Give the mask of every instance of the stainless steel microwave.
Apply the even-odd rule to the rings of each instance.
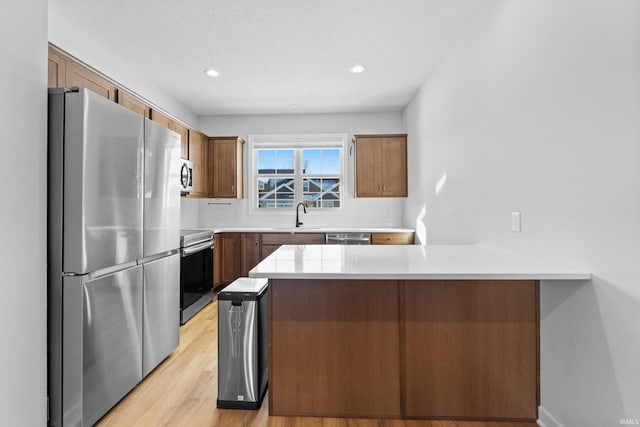
[[[182,195],[187,195],[192,192],[193,180],[193,163],[189,160],[184,159],[180,159],[181,163],[180,172],[180,186]]]

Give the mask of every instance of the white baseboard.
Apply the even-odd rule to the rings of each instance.
[[[555,418],[543,407],[539,405],[538,409],[539,417],[537,421],[537,424],[542,427],[564,427],[564,425],[562,424]]]

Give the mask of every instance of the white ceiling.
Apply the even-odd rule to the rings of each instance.
[[[415,91],[435,68],[483,2],[476,0],[99,0],[49,0],[49,10],[61,17],[79,33],[89,34],[100,46],[152,80],[169,95],[197,115],[224,114],[322,113],[398,111],[406,105]],[[350,74],[347,69],[354,64],[363,64],[367,70],[359,75]],[[215,67],[222,75],[214,80],[204,74],[204,69]]]

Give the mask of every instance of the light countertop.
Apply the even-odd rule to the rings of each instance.
[[[193,227],[196,229],[206,229],[211,230],[215,233],[303,233],[330,233],[353,232],[366,233],[364,232],[377,233],[403,233],[407,232],[414,233],[413,229],[398,227],[307,227],[303,226],[298,228],[294,227],[207,227]]]
[[[591,277],[590,273],[564,266],[560,266],[513,254],[473,245],[374,245],[366,246],[352,245],[283,245],[249,272],[250,277],[264,277],[274,279],[385,279],[414,280],[424,279],[443,280],[587,280]]]

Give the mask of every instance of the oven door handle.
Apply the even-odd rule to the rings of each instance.
[[[209,241],[202,244],[186,248],[183,248],[182,251],[181,256],[184,257],[188,256],[193,254],[210,248],[214,245],[213,241]]]

